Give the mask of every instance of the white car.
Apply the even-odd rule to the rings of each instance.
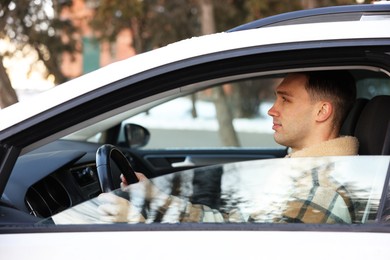
[[[328,7],[289,13],[263,19],[221,33],[188,39],[113,64],[65,83],[39,95],[0,111],[0,259],[101,259],[114,258],[151,259],[157,258],[178,259],[242,258],[247,259],[388,259],[390,202],[389,198],[390,126],[390,4]],[[272,121],[265,113],[273,101],[273,88],[287,72],[329,70],[348,70],[356,78],[358,99],[342,128],[342,134],[358,136],[360,144],[359,156],[285,158],[289,148],[274,143],[272,132]],[[295,181],[300,175],[331,164],[330,176],[351,192],[355,215],[348,221],[341,220],[336,224],[274,223],[281,206],[289,200]],[[205,205],[222,214],[235,210],[241,213],[246,221],[178,222],[174,210],[160,211],[162,204],[171,194],[182,201]],[[118,223],[103,221],[97,209],[100,203],[97,196],[103,192],[110,192],[131,200],[145,219]],[[143,181],[121,189],[119,174],[130,167],[144,173],[162,194],[149,194]],[[257,217],[254,221],[247,221],[254,213]]]

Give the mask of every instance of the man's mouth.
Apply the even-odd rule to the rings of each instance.
[[[273,122],[273,124],[272,129],[276,131],[277,130],[280,128],[281,128],[282,124],[275,122]]]

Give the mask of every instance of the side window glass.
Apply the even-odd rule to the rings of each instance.
[[[228,164],[221,166],[215,166],[159,177],[152,181],[163,193],[185,198],[193,204],[206,205],[221,214],[226,222],[253,222],[262,223],[266,222],[281,223],[371,223],[376,221],[389,164],[389,156],[336,156],[334,157],[306,157],[298,158],[261,160]],[[175,194],[173,187],[177,188],[179,184],[183,186],[179,190],[183,193]],[[173,183],[179,179],[181,184]],[[173,178],[180,175],[177,179]]]
[[[357,96],[362,98],[366,98],[370,99],[375,96],[380,95],[390,95],[390,79],[388,78],[366,78],[368,79],[358,80],[356,84],[357,88]]]
[[[272,148],[281,147],[273,140],[272,119],[267,113],[274,101],[274,87],[280,82],[281,78],[257,78],[231,82],[218,86],[211,86],[186,96],[180,97],[159,105],[125,121],[145,126],[151,133],[151,138],[146,148],[170,148],[174,147],[201,148],[233,147],[250,148]]]
[[[362,224],[376,222],[389,164],[389,156],[337,156],[333,157],[317,157],[287,158],[240,162],[222,165],[217,165],[178,172],[151,179],[150,182],[143,181],[129,186],[125,189],[118,189],[113,193],[130,199],[134,210],[134,215],[129,215],[125,222],[134,223],[174,223],[187,222],[202,223],[206,222],[265,223],[303,223],[310,224],[329,223]],[[93,199],[64,211],[52,217],[56,224],[103,223],[97,211],[98,199]]]

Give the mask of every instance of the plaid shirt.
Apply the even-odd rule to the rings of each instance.
[[[303,223],[352,223],[355,219],[355,214],[354,205],[345,187],[339,184],[329,176],[333,164],[328,164],[323,166],[315,168],[306,172],[295,181],[295,187],[294,191],[282,210],[281,217],[274,219],[274,222]],[[256,221],[256,216],[251,216],[250,221]]]

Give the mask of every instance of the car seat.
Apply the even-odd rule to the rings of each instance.
[[[362,110],[363,110],[364,106],[368,103],[368,99],[364,98],[357,98],[347,117],[344,122],[340,130],[340,135],[345,136],[353,136],[355,131],[356,125]]]
[[[390,96],[380,95],[382,96],[377,96],[368,101],[368,102],[364,107],[357,122],[354,135],[358,138],[359,142],[359,155],[389,155],[390,141]]]

